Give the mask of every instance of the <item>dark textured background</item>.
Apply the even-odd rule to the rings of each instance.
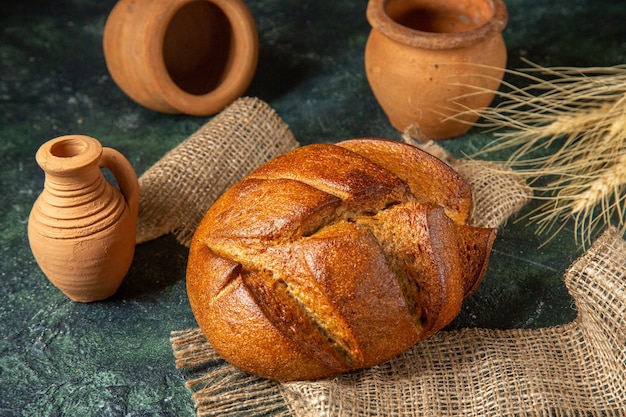
[[[87,134],[127,155],[139,175],[209,119],[159,114],[136,105],[117,88],[106,71],[101,45],[104,22],[115,1],[109,0],[24,0],[18,3],[1,2],[0,9],[0,196],[0,416],[193,416],[193,404],[174,363],[168,338],[170,331],[195,326],[185,293],[185,270],[187,250],[169,236],[138,246],[132,268],[118,293],[107,301],[91,304],[74,304],[49,283],[32,258],[26,235],[28,214],[43,185],[43,173],[33,160],[37,148],[45,141],[64,134]],[[256,77],[246,94],[266,100],[287,123],[300,143],[333,142],[357,136],[376,136],[399,139],[372,96],[363,71],[363,50],[370,27],[365,18],[366,1],[348,0],[297,2],[290,0],[248,0],[248,4],[257,22],[260,39],[260,59]],[[582,252],[574,245],[572,229],[568,227],[549,244],[540,248],[541,239],[523,222],[510,222],[498,235],[486,280],[451,327],[474,326],[501,328],[550,326],[567,322],[576,315],[561,280],[565,269]],[[619,0],[507,0],[510,17],[504,36],[509,49],[509,68],[518,68],[522,56],[544,66],[607,66],[623,63],[626,50],[626,2]],[[491,139],[489,134],[476,129],[460,138],[442,142],[443,146],[457,155],[477,150]]]

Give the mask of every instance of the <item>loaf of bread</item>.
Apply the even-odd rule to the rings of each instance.
[[[395,141],[368,138],[347,140],[336,145],[320,144],[304,146],[269,161],[224,193],[207,212],[191,242],[187,271],[187,292],[196,321],[211,344],[225,359],[243,371],[271,379],[286,380],[316,379],[382,363],[446,326],[458,315],[463,301],[478,286],[486,269],[496,230],[468,226],[473,201],[468,184],[446,164],[415,147]]]

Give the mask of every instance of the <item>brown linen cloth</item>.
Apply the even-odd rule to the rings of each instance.
[[[269,415],[301,417],[412,416],[626,416],[626,243],[615,229],[609,229],[566,272],[564,281],[576,304],[579,316],[567,325],[535,330],[505,330],[469,329],[441,332],[419,343],[397,358],[375,367],[320,381],[282,383],[258,378],[241,372],[220,358],[197,328],[172,332],[171,340],[177,367],[182,368],[195,402],[197,416]],[[286,126],[268,105],[256,99],[245,98],[237,101],[167,155],[140,178],[141,203],[138,242],[174,232],[183,244],[188,244],[195,228],[210,205],[229,187],[265,161],[298,145]],[[475,202],[473,224],[487,227],[499,227],[530,199],[530,189],[513,173],[488,162],[455,160],[436,144],[428,143],[422,147],[452,165],[472,186]]]

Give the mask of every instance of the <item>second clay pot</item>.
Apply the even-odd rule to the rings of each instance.
[[[393,126],[401,131],[415,125],[429,139],[443,139],[457,136],[466,132],[478,118],[477,114],[467,113],[460,117],[452,117],[462,112],[488,106],[501,82],[506,64],[507,50],[501,33],[507,22],[507,9],[501,0],[370,0],[367,9],[367,17],[372,27],[365,49],[365,64],[367,77],[374,94]]]
[[[166,113],[180,113],[201,116],[216,114],[245,92],[254,75],[258,59],[258,37],[254,20],[243,0],[120,0],[112,10],[106,22],[103,37],[103,46],[107,67],[115,83],[130,97],[138,103],[153,110]]]

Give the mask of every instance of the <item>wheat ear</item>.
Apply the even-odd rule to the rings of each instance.
[[[626,65],[601,68],[546,68],[530,63],[530,68],[506,71],[509,76],[519,76],[526,86],[518,87],[508,80],[502,83],[503,88],[495,94],[501,100],[497,105],[483,109],[466,111],[477,112],[483,118],[476,124],[494,134],[494,141],[472,157],[480,157],[492,152],[508,149],[514,150],[504,164],[515,169],[532,186],[536,198],[545,202],[526,216],[538,225],[537,233],[543,233],[556,227],[556,233],[564,227],[567,220],[572,219],[577,239],[586,245],[597,227],[611,224],[626,232],[625,212],[626,168]]]

